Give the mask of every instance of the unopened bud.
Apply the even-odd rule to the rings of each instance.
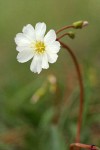
[[[84,21],[83,23],[83,27],[87,26],[89,24],[88,21]]]
[[[68,35],[71,39],[74,39],[75,37],[75,33],[71,31],[70,32],[69,30]]]
[[[73,27],[76,29],[80,29],[88,25],[88,22],[86,21],[78,21],[73,23]]]

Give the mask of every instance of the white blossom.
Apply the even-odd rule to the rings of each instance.
[[[35,28],[30,24],[27,25],[23,27],[22,32],[23,33],[18,33],[15,38],[15,42],[17,46],[16,45],[16,50],[19,52],[17,56],[17,60],[21,63],[23,63],[29,61],[31,58],[32,60],[30,67],[30,70],[35,73],[40,73],[42,69],[46,69],[49,68],[49,63],[55,63],[58,57],[57,53],[59,52],[60,48],[60,44],[57,40],[56,42],[56,32],[54,30],[50,30],[45,36],[46,28],[46,24],[44,23],[37,23],[35,27]]]

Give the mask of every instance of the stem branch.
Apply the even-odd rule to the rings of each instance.
[[[71,49],[72,48],[70,48],[64,43],[59,40],[60,44],[68,51],[72,58],[75,66],[78,77],[80,89],[80,105],[79,109],[78,124],[77,129],[76,142],[78,142],[79,144],[80,140],[80,135],[82,123],[83,108],[84,96],[84,90],[82,78],[80,67],[76,57]]]
[[[57,38],[58,41],[62,38],[67,35],[69,35],[69,33],[66,33]]]
[[[82,148],[86,149],[90,150],[88,149],[93,150],[99,150],[99,148],[95,146],[89,145],[78,143],[72,143],[70,146],[70,150],[74,150],[74,147]]]
[[[72,25],[68,25],[70,26],[66,26],[56,31],[56,34],[60,33],[62,31],[70,28],[74,28],[74,26]]]

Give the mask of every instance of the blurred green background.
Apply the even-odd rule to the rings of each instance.
[[[14,38],[16,34],[22,31],[23,26],[30,23],[34,26],[38,22],[45,22],[47,25],[47,30],[52,29],[58,30],[60,28],[79,20],[86,20],[89,22],[89,26],[81,30],[75,31],[77,37],[73,40],[65,37],[63,40],[73,48],[80,64],[83,76],[85,91],[84,113],[83,118],[83,123],[81,135],[81,142],[88,144],[95,144],[99,146],[100,142],[100,79],[100,42],[100,16],[100,0],[31,0],[0,0],[0,69],[0,138],[0,150],[51,150],[62,150],[69,149],[69,145],[75,141],[79,103],[79,91],[76,72],[71,59],[68,53],[66,53],[64,49],[61,49],[58,60],[55,64],[51,64],[49,70],[44,70],[38,75],[33,73],[29,70],[30,62],[22,64],[19,64],[16,59],[17,53]]]

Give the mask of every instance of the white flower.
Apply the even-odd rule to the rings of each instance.
[[[46,24],[44,23],[37,23],[35,27],[35,30],[34,27],[30,24],[29,24],[23,27],[22,33],[18,33],[15,38],[15,42],[17,45],[16,50],[19,52],[17,56],[17,60],[21,63],[27,62],[28,61],[33,58],[32,62],[30,66],[30,70],[35,73],[37,72],[38,74],[40,73],[42,69],[46,69],[49,68],[49,63],[55,63],[58,57],[57,53],[59,52],[60,48],[60,44],[57,40],[56,42],[56,34],[54,30],[50,30],[45,36],[46,28]]]

